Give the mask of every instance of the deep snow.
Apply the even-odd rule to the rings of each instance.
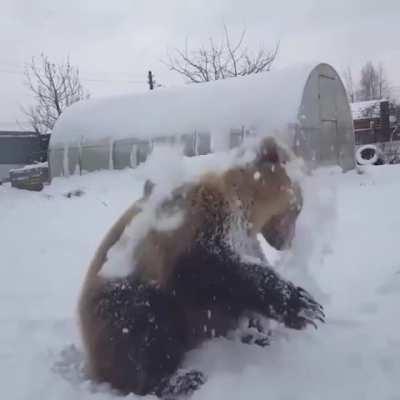
[[[325,307],[328,322],[316,331],[312,329],[300,332],[277,328],[274,342],[265,349],[223,339],[216,339],[190,354],[185,364],[202,368],[208,374],[208,382],[193,396],[194,400],[266,398],[271,399],[341,399],[400,399],[400,338],[399,334],[400,262],[397,241],[400,230],[399,196],[400,192],[400,166],[367,167],[362,175],[354,171],[344,174],[335,169],[323,170],[303,179],[305,207],[300,217],[293,250],[282,255],[267,248],[269,257],[283,274],[309,289]],[[116,396],[105,386],[94,386],[80,375],[81,358],[79,337],[76,322],[76,302],[86,267],[103,234],[122,211],[141,194],[143,182],[150,169],[143,167],[136,170],[108,171],[56,179],[40,193],[21,191],[7,186],[0,186],[0,364],[1,397],[8,400],[27,399],[31,400],[112,399]],[[178,164],[171,162],[169,166],[175,174],[182,173]],[[165,174],[165,161],[152,173]],[[209,163],[215,169],[220,161],[210,158]],[[190,169],[197,161],[192,160],[184,164]]]

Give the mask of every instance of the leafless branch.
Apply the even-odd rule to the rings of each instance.
[[[387,79],[386,79],[383,67],[381,64],[377,67],[370,61],[362,67],[361,72],[361,76],[357,93],[357,100],[361,101],[368,100],[381,99],[386,97],[390,97],[390,91]]]
[[[354,102],[355,100],[355,92],[356,90],[353,78],[353,74],[350,66],[349,66],[342,72],[344,83],[348,97],[348,98],[350,102]]]
[[[246,30],[242,31],[239,38],[236,42],[232,42],[230,33],[226,25],[223,26],[224,34],[222,41],[217,42],[212,38],[210,38],[208,44],[193,50],[188,50],[188,42],[186,41],[184,50],[174,49],[172,53],[167,52],[167,60],[163,62],[169,69],[183,75],[190,83],[197,83],[214,80],[224,79],[230,77],[241,76],[258,73],[270,70],[279,50],[279,42],[272,51],[261,47],[254,55],[245,44]]]
[[[65,109],[72,104],[76,102],[89,97],[88,93],[84,89],[80,82],[78,69],[72,66],[68,58],[64,63],[58,64],[52,63],[46,55],[42,54],[39,59],[32,58],[31,63],[25,67],[25,84],[33,95],[35,101],[35,105],[28,108],[23,108],[22,110],[28,118],[33,129],[38,133],[45,133],[52,130],[56,121]]]

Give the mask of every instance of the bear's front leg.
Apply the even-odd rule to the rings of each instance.
[[[325,317],[322,306],[304,289],[295,285],[291,282],[285,280],[281,277],[269,266],[258,263],[247,263],[234,256],[231,265],[232,271],[235,271],[237,283],[238,287],[247,288],[241,294],[243,302],[254,309],[267,317],[272,318],[283,323],[288,327],[294,329],[304,329],[308,324],[317,327],[315,320],[323,322]]]
[[[317,327],[315,320],[323,322],[325,317],[322,306],[316,302],[310,294],[305,290],[284,279],[269,266],[260,262],[249,261],[230,251],[224,251],[217,255],[208,256],[203,258],[198,257],[196,264],[202,263],[205,268],[189,273],[190,277],[192,292],[197,294],[197,298],[214,299],[218,302],[228,304],[238,310],[251,310],[283,323],[289,328],[298,329],[304,329],[308,324]]]
[[[225,248],[221,248],[218,252],[211,253],[203,249],[186,257],[182,257],[173,277],[173,291],[177,298],[185,304],[194,304],[205,309],[216,304],[224,307],[227,315],[238,317],[247,311],[253,311],[283,323],[287,326],[294,329],[302,329],[310,324],[316,327],[315,320],[324,321],[323,307],[317,303],[307,291],[283,279],[270,267],[261,263],[247,261]]]

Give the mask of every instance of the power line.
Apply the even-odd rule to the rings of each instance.
[[[22,72],[9,70],[1,69],[0,68],[0,73],[13,74],[17,75],[21,75],[24,73],[21,71]]]
[[[124,83],[139,84],[143,84],[147,83],[145,81],[133,80],[119,80],[101,79],[83,78],[80,79],[83,81],[99,83]]]
[[[146,81],[122,79],[101,79],[85,77],[82,77],[81,80],[84,81],[98,83],[119,83],[138,84],[146,84]],[[0,73],[16,75],[24,75],[24,71],[20,70],[16,70],[0,68]]]
[[[9,64],[3,64],[0,64],[0,70],[2,70],[11,71],[12,73],[16,72],[20,73],[24,73],[24,69],[23,69],[18,66]],[[110,74],[110,72],[108,71],[99,71],[93,72],[87,71],[83,69],[78,68],[80,73],[83,73],[83,75],[86,75],[86,72],[90,75],[91,74],[101,74],[105,75],[106,74]],[[113,71],[112,74],[119,75],[123,75],[132,76],[132,72],[122,71]],[[30,64],[24,64],[29,67]]]

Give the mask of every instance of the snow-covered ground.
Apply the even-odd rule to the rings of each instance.
[[[187,365],[200,366],[208,375],[208,382],[194,395],[192,399],[272,399],[287,400],[356,399],[391,400],[400,399],[400,254],[397,240],[400,236],[400,166],[395,166],[368,167],[362,175],[354,171],[344,174],[334,170],[324,170],[304,179],[305,207],[300,217],[293,250],[283,255],[268,253],[282,273],[309,289],[325,307],[327,322],[317,330],[295,331],[278,328],[271,346],[264,349],[224,339],[216,339],[188,355]],[[105,386],[94,386],[80,375],[81,349],[76,321],[76,303],[85,270],[102,236],[118,215],[141,194],[145,170],[104,171],[86,175],[55,179],[44,191],[37,193],[13,189],[6,185],[0,187],[0,397],[9,400],[31,400],[112,399],[116,396]]]

